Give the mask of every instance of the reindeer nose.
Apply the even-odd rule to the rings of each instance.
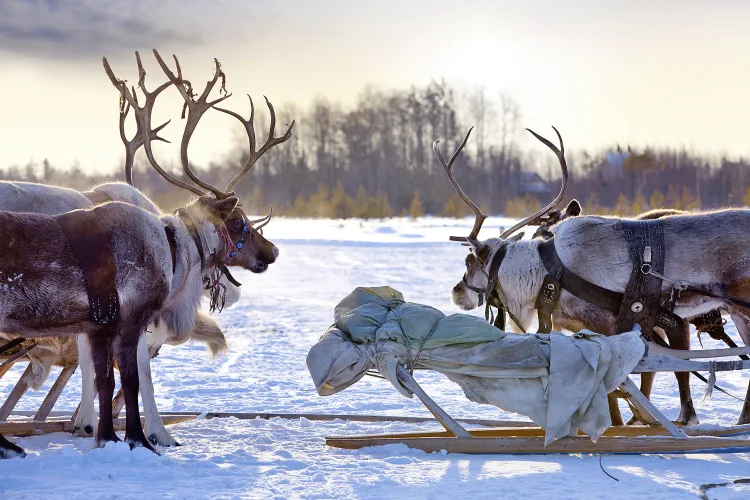
[[[275,261],[278,258],[279,254],[279,250],[275,245],[272,250],[272,254]]]

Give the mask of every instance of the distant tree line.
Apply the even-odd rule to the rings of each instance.
[[[439,80],[427,85],[403,90],[365,89],[351,109],[319,96],[305,112],[293,105],[277,105],[280,125],[297,119],[292,140],[269,151],[235,188],[248,212],[260,213],[272,204],[276,213],[293,216],[345,218],[349,217],[378,218],[391,216],[432,214],[456,217],[468,214],[465,206],[457,196],[432,151],[432,142],[438,138],[445,157],[453,152],[470,126],[476,126],[468,145],[453,167],[462,188],[488,213],[522,217],[549,201],[559,188],[559,170],[555,157],[540,144],[533,155],[520,150],[521,112],[516,102],[506,96],[493,99],[483,88],[463,92]],[[661,147],[637,151],[616,146],[597,152],[575,151],[574,145],[568,144],[568,161],[571,171],[567,198],[578,198],[588,213],[614,213],[625,215],[659,207],[691,209],[750,204],[750,163],[745,159],[711,158],[684,150]],[[39,181],[81,189],[111,179],[113,175],[87,175],[77,166],[63,171],[46,162],[0,169],[3,179]],[[185,203],[190,195],[166,182],[140,158],[136,168],[136,184],[166,210]],[[246,142],[243,138],[223,161],[195,167],[203,178],[216,185],[225,186],[246,159]],[[522,181],[532,172],[546,189],[534,193],[524,189]],[[256,124],[259,140],[265,140],[265,123]],[[176,177],[185,179],[178,167],[171,167]]]

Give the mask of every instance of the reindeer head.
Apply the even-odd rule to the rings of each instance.
[[[226,77],[218,61],[214,59],[215,69],[214,75],[200,95],[195,94],[191,83],[183,77],[178,59],[175,55],[176,75],[167,65],[154,48],[153,54],[169,80],[150,93],[145,86],[145,72],[138,52],[135,53],[139,72],[138,86],[145,97],[144,106],[139,105],[135,87],[128,88],[125,82],[114,75],[106,58],[103,58],[104,68],[113,84],[120,91],[120,136],[126,148],[125,174],[127,183],[133,185],[132,168],[136,150],[143,146],[150,163],[167,181],[198,195],[189,205],[176,211],[189,226],[201,225],[200,235],[203,252],[208,251],[205,264],[220,268],[229,276],[225,266],[239,266],[256,273],[264,272],[278,257],[279,249],[264,237],[262,228],[270,222],[273,210],[265,217],[250,221],[239,205],[232,188],[254,165],[265,152],[289,139],[294,125],[294,120],[281,137],[275,137],[276,118],[274,109],[267,97],[265,100],[270,112],[270,130],[266,141],[257,151],[254,127],[254,104],[250,97],[250,118],[246,120],[237,113],[215,106],[232,95],[225,89]],[[231,116],[240,121],[248,137],[250,153],[246,163],[232,179],[223,191],[200,179],[192,170],[188,156],[188,143],[203,114],[211,108]],[[165,171],[155,159],[151,147],[151,140],[169,142],[157,135],[169,122],[151,129],[151,114],[156,98],[162,91],[172,86],[178,90],[184,101],[182,116],[186,121],[180,148],[180,159],[184,172],[193,184],[175,178]],[[125,133],[125,119],[131,107],[134,111],[137,124],[137,133],[131,141],[127,139]],[[209,95],[220,78],[220,97],[209,101]]]
[[[465,259],[466,270],[462,279],[452,290],[452,301],[463,310],[470,310],[480,306],[494,290],[495,286],[502,287],[498,280],[498,273],[505,257],[522,238],[523,233],[512,235],[518,230],[553,209],[561,200],[566,189],[568,173],[564,155],[564,145],[559,132],[555,129],[560,141],[560,149],[546,139],[528,129],[534,136],[552,150],[559,159],[563,175],[562,187],[557,197],[544,208],[505,231],[497,238],[480,241],[478,235],[482,225],[487,216],[479,208],[464,192],[453,176],[452,167],[455,160],[466,144],[473,128],[472,127],[450,160],[446,162],[438,147],[439,141],[433,143],[433,149],[438,159],[443,166],[449,179],[461,198],[475,214],[475,220],[470,236],[451,236],[449,240],[458,241],[470,247],[470,253]]]

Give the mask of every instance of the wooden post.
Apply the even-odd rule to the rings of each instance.
[[[451,432],[458,438],[471,438],[471,434],[452,418],[430,398],[418,384],[408,371],[402,366],[398,364],[397,375],[400,383],[418,397],[427,408],[443,426],[447,430]]]
[[[630,395],[629,402],[642,413],[650,414],[673,436],[687,438],[688,436],[682,431],[671,421],[664,416],[640,391],[628,376],[619,388]]]
[[[77,363],[75,365],[64,367],[47,395],[42,403],[33,419],[36,421],[44,421],[48,417],[50,412],[57,401],[60,395],[70,378],[77,368]]]
[[[112,414],[113,418],[118,418],[124,406],[125,406],[124,393],[121,387],[116,394],[113,399],[112,406]]]
[[[29,381],[33,376],[32,367],[30,363],[29,364],[21,377],[0,409],[0,421],[5,421],[15,407],[22,396],[23,396],[30,386]]]

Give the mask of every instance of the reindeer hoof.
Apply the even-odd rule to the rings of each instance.
[[[158,456],[158,453],[152,445],[148,441],[145,436],[141,439],[131,439],[126,436],[125,441],[129,446],[131,450],[137,447],[142,447],[147,449],[157,454]]]
[[[674,424],[680,426],[692,426],[697,425],[700,423],[698,418],[697,415],[693,415],[693,416],[685,418],[680,416],[677,420],[673,421]]]
[[[78,426],[75,426],[71,434],[81,437],[92,437],[95,433],[94,427],[90,425],[87,425],[82,428]]]
[[[73,432],[71,433],[75,436],[84,437],[90,437],[94,435],[94,428],[89,425],[88,425],[82,429],[79,426],[73,427]]]
[[[18,457],[22,458],[26,457],[25,451],[20,447],[11,442],[0,435],[0,459],[8,459]]]
[[[149,434],[148,441],[154,446],[170,447],[173,446],[178,447],[182,445],[168,434],[165,438],[160,439],[155,433]]]
[[[20,448],[17,449],[21,451],[4,449],[0,450],[0,459],[20,458],[24,458],[28,455]]]

